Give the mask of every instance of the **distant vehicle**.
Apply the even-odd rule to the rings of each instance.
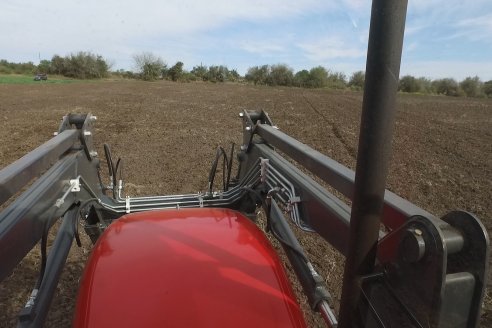
[[[41,73],[37,74],[36,74],[34,78],[34,81],[38,81],[45,80],[45,82],[48,78],[47,74]]]

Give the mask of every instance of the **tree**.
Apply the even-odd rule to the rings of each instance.
[[[233,69],[229,71],[228,80],[233,81],[231,82],[236,82],[240,80],[241,78],[240,74],[238,73],[236,69]]]
[[[461,89],[463,90],[467,97],[477,97],[483,94],[482,91],[482,83],[477,75],[474,77],[468,77],[463,80],[460,84]]]
[[[296,73],[294,77],[294,85],[298,86],[299,87],[307,87],[308,83],[309,83],[310,75],[309,71],[305,70],[301,70]]]
[[[439,94],[443,94],[449,96],[460,96],[460,91],[458,83],[454,79],[450,78],[443,78],[445,79],[440,79],[432,81],[432,86],[438,95]]]
[[[365,72],[363,71],[356,71],[358,72],[354,72],[350,78],[348,84],[348,86],[356,90],[362,90],[364,89],[365,79]]]
[[[266,81],[267,84],[273,86],[292,86],[294,77],[293,70],[285,64],[279,64],[277,65],[273,65],[270,67]]]
[[[419,85],[419,92],[424,93],[430,94],[431,93],[435,93],[435,91],[432,85],[432,81],[430,79],[423,77],[419,77],[417,80],[417,81]]]
[[[250,67],[247,72],[245,79],[250,82],[253,82],[255,85],[260,84],[266,84],[267,78],[269,74],[269,69],[270,69],[268,65],[263,65],[262,67],[258,66]]]
[[[328,72],[325,68],[321,66],[319,66],[312,68],[309,72],[309,79],[307,85],[307,87],[316,88],[321,88],[326,86],[328,81]]]
[[[133,57],[135,68],[139,75],[142,80],[149,81],[153,81],[158,79],[162,77],[163,71],[167,66],[161,58],[157,56],[150,52],[142,52],[144,53],[134,55]]]
[[[51,60],[50,71],[51,74],[55,74],[62,75],[65,70],[65,59],[58,55],[54,55]]]
[[[191,71],[192,74],[196,76],[196,78],[200,80],[204,80],[206,79],[206,75],[208,71],[207,66],[205,66],[201,64],[200,66],[195,66]]]
[[[182,77],[183,73],[183,66],[184,66],[183,62],[179,61],[175,64],[175,65],[170,68],[168,74],[172,81],[177,81]]]
[[[332,72],[328,71],[328,75],[327,82],[326,86],[333,89],[345,89],[346,85],[346,77],[344,73],[340,72]]]
[[[488,97],[492,97],[492,80],[489,80],[483,84],[483,91]]]
[[[229,69],[225,66],[222,65],[218,66],[210,66],[206,75],[206,80],[212,82],[224,82],[227,80],[229,73]]]
[[[406,75],[401,78],[400,77],[399,86],[399,91],[410,93],[415,93],[420,91],[418,80],[414,77],[410,75]]]
[[[38,72],[41,73],[49,73],[50,71],[51,65],[51,61],[47,60],[41,60],[37,67]]]

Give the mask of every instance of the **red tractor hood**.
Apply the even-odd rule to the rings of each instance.
[[[166,210],[129,214],[111,224],[97,242],[87,265],[81,282],[74,321],[75,327],[281,327],[305,327],[304,319],[278,256],[261,231],[241,213],[226,209],[201,209]]]

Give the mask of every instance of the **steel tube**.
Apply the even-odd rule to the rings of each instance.
[[[36,177],[58,160],[61,155],[71,148],[79,136],[78,130],[66,130],[61,133],[18,160],[4,168],[0,172],[0,205],[2,204],[23,187],[32,179]]]
[[[345,266],[340,313],[340,327],[354,327],[364,323],[364,318],[359,318],[357,309],[360,297],[360,278],[373,272],[377,249],[377,244],[383,207],[385,187],[390,157],[392,135],[395,115],[395,102],[399,79],[399,74],[407,5],[407,0],[373,0],[366,68],[365,90],[363,100],[361,125],[360,130],[353,202],[350,224],[349,248]]]

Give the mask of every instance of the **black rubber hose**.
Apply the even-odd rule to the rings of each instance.
[[[211,193],[213,189],[213,186],[217,169],[219,159],[222,155],[224,157],[223,168],[223,176],[225,179],[225,167],[228,163],[227,155],[225,151],[222,147],[218,147],[217,149],[215,158],[212,164],[212,167],[210,172],[208,182],[209,180],[209,192]]]
[[[48,216],[48,220],[45,225],[43,233],[41,240],[41,265],[39,277],[35,288],[39,289],[40,286],[43,279],[46,268],[47,258],[47,244],[48,234],[52,224],[52,222],[55,217],[56,210],[59,208],[55,207],[52,207],[52,211],[50,215]]]
[[[113,179],[113,184],[115,184],[114,177],[115,179],[114,171],[114,167],[112,159],[111,151],[109,145],[105,143],[103,146],[108,167],[109,173],[109,174]]]

